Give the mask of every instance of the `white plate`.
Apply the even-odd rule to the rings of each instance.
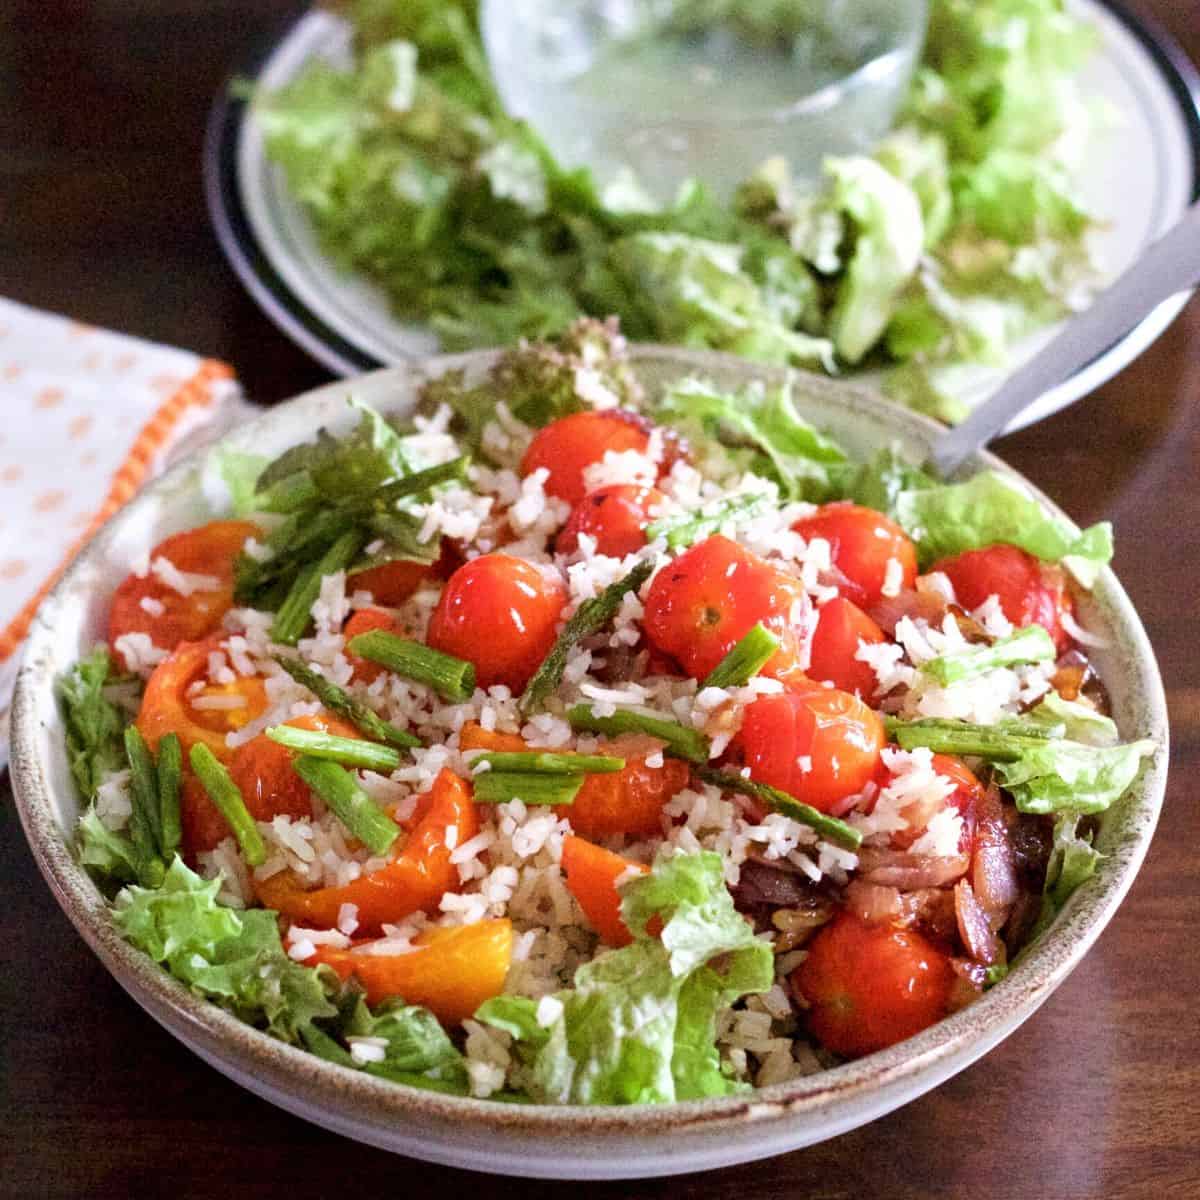
[[[289,336],[335,373],[349,375],[435,352],[438,343],[429,329],[395,319],[382,292],[363,278],[340,271],[320,250],[308,219],[288,191],[281,171],[266,159],[261,132],[242,102],[225,96],[213,111],[206,156],[207,188],[211,213],[223,246],[239,276],[269,317]],[[1112,278],[1136,261],[1145,247],[1173,225],[1200,191],[1200,76],[1169,38],[1107,0],[1076,0],[1071,6],[1097,27],[1100,44],[1085,70],[1085,94],[1103,101],[1110,117],[1089,146],[1079,185],[1080,199],[1102,222],[1092,244],[1103,274]],[[342,19],[320,10],[307,13],[262,57],[242,73],[270,90],[284,85],[316,57],[343,64],[349,59],[349,29]],[[1125,366],[1160,335],[1185,302],[1182,295],[1162,304],[1121,340],[1015,420],[1012,429],[1035,422],[1082,397]],[[1053,336],[1053,327],[1022,341],[1016,361],[1028,357]],[[980,374],[975,398],[981,398],[999,382],[994,371]]]

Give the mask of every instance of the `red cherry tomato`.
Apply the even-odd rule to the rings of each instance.
[[[237,748],[229,765],[230,776],[239,788],[250,814],[258,821],[268,821],[278,814],[300,819],[312,816],[312,794],[308,786],[291,767],[297,753],[274,741],[265,734],[261,734]],[[358,739],[362,737],[355,727],[327,713],[311,716],[304,716],[284,722],[287,726],[310,731],[323,732],[343,738]]]
[[[792,528],[807,540],[822,538],[830,543],[833,564],[847,579],[841,590],[859,607],[868,608],[880,599],[891,559],[900,562],[902,588],[912,587],[916,577],[916,554],[914,545],[902,528],[889,518],[870,508],[843,501],[823,505],[815,513],[796,522]]]
[[[758,697],[746,710],[740,737],[752,778],[781,789],[823,812],[833,811],[840,801],[861,791],[874,778],[885,741],[884,724],[878,715],[854,695],[837,689],[814,687],[811,691]]]
[[[877,624],[851,601],[840,596],[828,602],[819,610],[817,627],[812,639],[808,675],[815,680],[832,682],[837,688],[869,698],[873,695],[877,684],[875,672],[868,664],[855,657],[860,643],[879,644],[887,639]]]
[[[521,475],[526,476],[541,468],[549,470],[545,491],[574,505],[583,499],[586,492],[584,473],[587,467],[603,460],[607,452],[646,451],[649,439],[646,424],[642,418],[623,410],[576,413],[559,419],[536,432],[521,462]]]
[[[794,609],[805,602],[801,583],[726,537],[715,535],[691,547],[657,574],[649,589],[645,606],[644,629],[652,647],[678,661],[692,677],[702,680],[755,624],[760,622],[780,639],[780,646],[761,673],[790,683],[807,682],[797,666],[797,636],[793,623]]]
[[[627,758],[625,767],[620,772],[587,775],[574,803],[556,810],[560,816],[568,819],[574,831],[587,839],[598,839],[615,835],[649,836],[661,834],[661,814],[663,806],[689,782],[689,770],[686,764],[675,759],[668,759],[658,768],[648,766],[644,756]]]
[[[351,596],[355,591],[365,591],[370,593],[375,603],[389,607],[397,607],[404,603],[420,586],[422,582],[433,574],[436,564],[428,564],[406,560],[396,560],[348,576],[346,589]]]
[[[575,506],[567,523],[558,535],[555,548],[559,554],[572,554],[578,547],[578,537],[582,532],[595,539],[597,553],[614,557],[623,557],[640,549],[646,544],[646,527],[665,498],[657,488],[628,484],[614,484],[591,491]]]
[[[809,1004],[808,1025],[812,1034],[829,1050],[845,1057],[857,1057],[880,1050],[917,1034],[948,1014],[954,975],[948,955],[915,931],[866,922],[845,910],[817,933],[809,944],[807,958],[790,976],[793,988]]]
[[[957,601],[962,608],[972,610],[984,603],[990,595],[996,595],[1004,615],[1016,626],[1040,624],[1050,633],[1060,651],[1066,648],[1070,639],[1062,624],[1062,615],[1072,611],[1073,603],[1066,586],[1065,574],[1059,567],[1044,563],[1017,547],[1006,544],[996,544],[979,550],[967,551],[935,563],[930,571],[946,573],[953,584]]]
[[[241,521],[216,521],[165,539],[154,548],[149,559],[163,558],[183,573],[211,576],[216,582],[215,587],[195,590],[186,595],[168,586],[152,573],[142,577],[131,574],[117,587],[110,609],[108,635],[110,644],[125,633],[146,633],[159,648],[171,651],[183,641],[199,641],[220,628],[223,616],[233,606],[233,574],[235,561],[247,539],[261,534],[254,524]]]
[[[354,612],[343,627],[343,636],[347,645],[355,636],[376,630],[381,630],[401,636],[405,636],[405,629],[392,615],[379,609],[365,608]],[[387,670],[380,665],[363,659],[346,650],[346,657],[353,667],[353,678],[362,682],[371,683]]]
[[[479,687],[505,684],[515,692],[522,690],[556,641],[556,626],[567,598],[563,584],[524,561],[499,552],[472,559],[453,573],[443,592],[429,624],[427,642],[431,647],[474,663]]]

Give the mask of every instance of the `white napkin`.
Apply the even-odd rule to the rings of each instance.
[[[147,481],[159,473],[187,435],[228,420],[241,407],[240,392],[228,365],[192,353],[89,326],[0,298],[0,405],[6,419],[0,423],[0,710],[8,708],[20,647],[38,603],[90,535]]]

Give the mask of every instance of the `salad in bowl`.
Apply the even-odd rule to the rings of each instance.
[[[893,447],[861,462],[796,413],[785,376],[736,388],[696,373],[646,388],[614,324],[584,319],[559,340],[506,350],[481,379],[451,370],[427,381],[416,413],[402,422],[360,402],[352,429],[300,442],[273,459],[225,449],[209,458],[225,514],[170,536],[136,558],[106,604],[107,639],[57,680],[70,769],[81,799],[75,852],[102,890],[119,934],[193,992],[276,1039],[364,1075],[497,1105],[661,1105],[753,1092],[888,1049],[979,1001],[1048,930],[1067,901],[1097,870],[1096,827],[1159,747],[1118,731],[1092,658],[1102,639],[1085,624],[1088,593],[1113,550],[1106,524],[1080,532],[999,471],[941,483]]]

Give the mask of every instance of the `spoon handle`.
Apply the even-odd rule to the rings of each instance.
[[[1140,259],[1094,300],[1083,313],[1071,319],[1059,335],[1031,359],[1015,371],[989,399],[974,410],[962,424],[945,432],[935,444],[931,457],[939,472],[946,477],[1001,431],[1020,412],[1108,348],[1154,308],[1169,297],[1200,284],[1200,202],[1190,206],[1183,219],[1146,250]]]

